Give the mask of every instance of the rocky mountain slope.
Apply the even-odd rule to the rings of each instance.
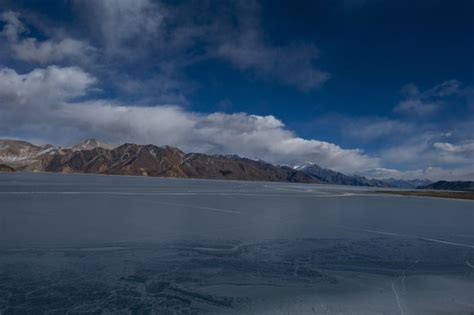
[[[321,182],[330,184],[347,185],[358,186],[381,187],[390,187],[392,186],[383,181],[373,179],[369,179],[365,177],[356,175],[349,176],[339,172],[334,171],[330,169],[323,168],[315,164],[310,164],[306,164],[295,167],[296,170],[303,172],[312,178]]]
[[[47,149],[46,147],[36,146],[30,143],[24,141],[10,140],[0,140],[0,162],[16,167],[19,167],[31,164],[37,161],[37,158],[41,151]]]
[[[4,164],[0,164],[0,172],[15,172],[15,169],[10,166]]]
[[[426,189],[443,190],[464,191],[473,191],[474,193],[474,181],[440,181],[427,185],[416,187],[419,189]]]
[[[387,179],[383,179],[384,182],[395,188],[406,188],[411,189],[416,188],[420,186],[424,186],[433,183],[433,182],[427,179],[423,179],[405,180],[399,179],[389,178]]]
[[[204,154],[186,153],[176,148],[167,146],[161,147],[150,145],[125,144],[113,149],[109,149],[97,144],[100,142],[88,140],[78,145],[67,148],[48,146],[36,146],[26,142],[10,140],[2,140],[0,150],[0,162],[13,162],[19,170],[58,172],[67,173],[89,173],[123,175],[155,176],[185,178],[196,178],[242,180],[254,180],[311,183],[320,183],[317,179],[312,178],[304,173],[287,167],[275,166],[271,164],[235,156],[209,155]]]

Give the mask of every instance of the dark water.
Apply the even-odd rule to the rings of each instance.
[[[474,311],[474,202],[469,201],[370,194],[370,190],[330,186],[268,183],[48,174],[17,173],[0,175],[0,314],[51,313],[91,314],[98,313],[122,314],[205,313],[331,314],[336,313],[371,314],[469,314]]]

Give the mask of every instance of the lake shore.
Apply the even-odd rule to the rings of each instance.
[[[457,199],[470,200],[474,200],[474,192],[468,192],[446,191],[394,191],[380,190],[373,193],[384,194],[389,194],[409,196],[430,197],[444,198]]]

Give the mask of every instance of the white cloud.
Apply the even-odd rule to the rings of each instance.
[[[84,42],[68,38],[57,41],[49,40],[41,42],[33,38],[27,38],[11,45],[17,59],[22,59],[20,60],[37,62],[41,64],[48,64],[52,62],[62,61],[70,58],[87,59],[87,51],[92,52],[94,49],[84,43]]]
[[[96,1],[74,1],[75,5],[82,10],[94,32],[99,35],[104,46],[109,53],[118,54],[129,53],[130,48],[138,52],[135,46],[147,43],[157,38],[160,31],[160,25],[163,19],[160,8],[156,3],[149,0],[98,0]]]
[[[345,117],[341,121],[341,128],[344,134],[351,138],[365,141],[369,141],[382,138],[386,139],[396,137],[403,136],[414,131],[415,127],[411,124],[396,120],[377,117],[357,118]]]
[[[446,175],[445,179],[452,178],[470,178],[474,179],[474,148],[472,140],[462,141],[458,144],[454,144],[444,141],[454,136],[452,132],[432,131],[426,130],[408,138],[401,143],[392,145],[386,149],[379,152],[381,159],[386,163],[424,170],[425,173],[414,171],[398,173],[394,172],[393,177],[401,177],[422,175],[431,174],[428,178],[433,179],[441,178]],[[455,133],[455,137],[464,137],[470,133],[463,130],[468,127],[459,124],[458,128]],[[430,165],[429,172],[425,170],[426,165]],[[380,174],[376,177],[383,177]]]
[[[25,134],[42,131],[46,140],[67,141],[75,140],[79,137],[91,136],[116,143],[127,141],[177,146],[187,151],[230,154],[235,153],[252,158],[260,158],[271,162],[291,165],[306,162],[315,162],[323,166],[346,172],[359,172],[379,166],[379,161],[366,155],[360,150],[348,150],[327,142],[297,137],[279,120],[273,116],[259,116],[243,113],[231,114],[215,113],[206,115],[187,111],[177,106],[165,105],[149,107],[120,105],[115,103],[102,100],[73,102],[74,97],[86,94],[95,79],[78,68],[49,67],[45,69],[38,69],[26,74],[19,74],[10,69],[0,70],[0,111],[3,117],[9,116],[16,119],[0,121],[0,133],[5,134],[12,130]]]
[[[4,36],[8,43],[8,47],[12,50],[14,58],[25,61],[32,62],[36,62],[42,64],[48,64],[54,62],[62,61],[70,59],[87,59],[89,54],[94,52],[94,48],[82,41],[69,38],[59,39],[50,39],[42,41],[32,37],[24,37],[30,31],[20,19],[18,13],[10,11],[5,11],[0,16],[0,20],[3,20],[6,24],[0,34]]]
[[[394,112],[405,113],[413,113],[419,115],[425,115],[433,113],[437,111],[441,106],[441,104],[436,102],[429,102],[423,101],[419,99],[409,99],[401,102],[394,108]]]
[[[54,115],[61,107],[64,102],[84,95],[90,86],[94,83],[95,79],[77,67],[60,68],[55,66],[50,66],[45,69],[36,69],[26,74],[18,74],[13,69],[0,69],[0,134],[17,136],[23,132],[38,139],[41,135],[55,137],[63,137],[68,133],[74,132],[74,130],[69,130],[64,121],[57,120]]]
[[[425,98],[428,97],[444,97],[453,95],[457,94],[461,92],[460,88],[461,84],[458,80],[449,80],[441,83],[426,91],[421,95]]]
[[[434,147],[440,150],[448,152],[460,153],[469,152],[474,153],[474,140],[467,140],[460,144],[454,144],[447,142],[438,142],[434,143]]]
[[[44,106],[52,106],[62,101],[68,100],[86,94],[89,87],[96,82],[96,79],[83,71],[78,67],[67,67],[49,66],[44,69],[38,68],[26,74],[19,74],[15,71],[8,68],[4,68],[0,70],[0,96],[2,99],[2,109],[5,105],[22,106],[27,106],[33,109],[37,103],[39,107]]]
[[[394,112],[408,114],[415,114],[419,116],[426,116],[434,113],[441,109],[444,104],[442,99],[451,96],[461,94],[460,82],[456,80],[448,80],[437,85],[425,91],[420,91],[416,85],[410,84],[405,85],[402,89],[403,94],[407,97],[394,107]]]
[[[20,21],[18,13],[11,11],[4,11],[0,16],[0,20],[6,23],[2,31],[2,34],[12,41],[16,41],[20,34],[26,32],[27,30],[23,23]]]

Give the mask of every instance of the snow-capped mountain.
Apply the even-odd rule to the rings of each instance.
[[[400,188],[406,188],[410,189],[415,188],[421,186],[425,186],[430,184],[434,182],[427,179],[423,179],[405,180],[399,179],[389,178],[387,179],[381,179],[385,182],[389,184],[393,187]]]
[[[113,149],[113,146],[99,141],[95,139],[86,139],[82,141],[69,147],[65,147],[75,151],[82,150],[91,150],[97,148]]]
[[[391,187],[389,184],[383,181],[373,179],[369,179],[365,177],[357,175],[348,175],[329,169],[323,168],[316,164],[306,163],[306,164],[295,166],[294,169],[301,171],[313,178],[325,183],[331,184],[346,185],[359,186],[382,187]]]

